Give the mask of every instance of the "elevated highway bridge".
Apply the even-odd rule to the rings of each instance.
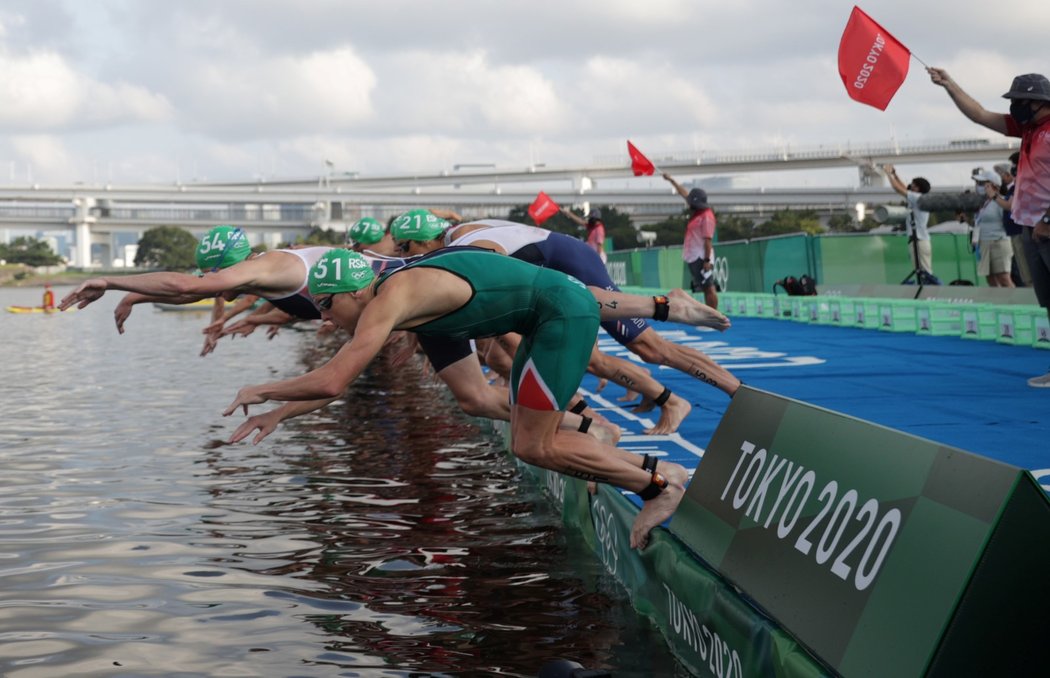
[[[609,180],[632,178],[628,158],[624,156],[599,160],[591,166],[552,168],[539,165],[521,168],[462,166],[432,174],[367,176],[344,174],[273,181],[225,182],[159,185],[40,185],[0,186],[0,228],[69,233],[73,238],[71,265],[84,268],[112,263],[117,233],[137,233],[161,225],[184,227],[196,235],[219,223],[242,226],[254,240],[273,245],[316,226],[341,230],[364,215],[383,219],[413,207],[447,207],[472,218],[505,213],[512,207],[530,203],[541,189],[562,205],[585,203],[616,205],[641,227],[680,212],[684,203],[668,188],[608,188]],[[855,168],[860,177],[855,187],[769,189],[757,188],[708,188],[710,201],[717,211],[759,217],[782,208],[813,209],[824,215],[899,200],[876,168],[889,162],[896,165],[970,162],[988,164],[1002,161],[1018,147],[1016,141],[976,139],[922,144],[773,150],[765,152],[673,154],[649,158],[662,170],[683,181],[705,177],[805,170]],[[89,244],[102,245],[103,254],[93,259]],[[968,185],[940,189],[962,192]]]

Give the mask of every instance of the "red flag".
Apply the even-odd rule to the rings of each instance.
[[[850,97],[862,103],[884,110],[907,76],[910,62],[910,51],[859,8],[855,6],[842,36],[838,54],[839,72]]]
[[[528,207],[528,213],[538,226],[560,211],[559,206],[545,192],[540,191],[535,201]]]
[[[628,139],[627,144],[628,152],[631,159],[632,169],[634,176],[649,175],[653,175],[655,171],[655,167]]]

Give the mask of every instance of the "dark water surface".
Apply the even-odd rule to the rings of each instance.
[[[331,350],[310,333],[283,331],[272,342],[259,335],[223,342],[215,354],[199,359],[201,313],[165,313],[138,306],[120,337],[111,320],[120,293],[111,293],[88,309],[58,316],[0,314],[0,673],[7,678],[45,676],[297,676],[486,675],[535,676],[546,659],[563,657],[622,676],[661,676],[681,674],[659,634],[633,611],[625,594],[584,546],[577,545],[535,487],[525,481],[484,425],[460,415],[443,390],[419,369],[368,371],[346,401],[288,424],[258,446],[222,444],[242,418],[219,416],[241,385],[298,375],[326,359]],[[40,303],[40,289],[0,289],[0,305]]]

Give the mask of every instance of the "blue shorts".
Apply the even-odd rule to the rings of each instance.
[[[546,240],[528,245],[512,253],[512,257],[543,267],[553,269],[571,275],[586,285],[613,291],[619,291],[597,253],[582,241],[553,231]],[[619,344],[626,345],[638,337],[649,326],[646,320],[639,318],[622,320],[602,321],[601,325]]]

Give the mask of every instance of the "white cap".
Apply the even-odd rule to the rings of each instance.
[[[972,176],[972,180],[976,182],[990,182],[997,185],[1001,182],[1001,178],[998,173],[980,168],[974,170]]]

